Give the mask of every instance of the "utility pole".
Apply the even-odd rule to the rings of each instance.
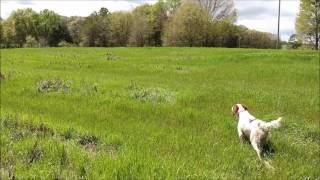
[[[279,46],[280,40],[280,14],[281,0],[279,0],[278,15],[278,27],[277,40],[276,49],[279,49],[281,47]]]

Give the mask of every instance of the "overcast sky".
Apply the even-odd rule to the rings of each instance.
[[[112,12],[122,10],[129,10],[141,4],[148,3],[152,4],[156,2],[155,0],[79,0],[60,0],[56,1],[50,0],[1,0],[1,18],[7,18],[13,10],[21,8],[31,8],[38,12],[44,9],[50,9],[61,15],[68,16],[87,16],[91,13],[100,9],[100,7],[106,7]],[[237,24],[244,25],[251,29],[255,29],[260,31],[269,32],[276,34],[277,32],[277,14],[278,0],[235,0],[235,7],[238,11],[238,19]],[[295,18],[297,13],[298,13],[300,1],[298,0],[282,0],[281,25],[280,32],[282,40],[288,40],[289,36],[295,32]]]

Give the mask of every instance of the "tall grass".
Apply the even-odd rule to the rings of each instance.
[[[320,178],[319,167],[320,163],[319,96],[319,55],[314,51],[292,51],[195,48],[58,48],[28,49],[1,49],[1,73],[6,76],[1,82],[1,157],[0,170],[1,178],[36,179],[215,179],[313,179]],[[236,122],[230,111],[231,105],[238,102],[246,104],[253,115],[267,121],[281,116],[285,117],[283,127],[273,132],[269,138],[275,153],[268,155],[275,170],[268,169],[258,160],[257,156],[249,144],[240,144],[236,132]]]

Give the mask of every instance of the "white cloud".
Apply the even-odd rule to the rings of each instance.
[[[277,32],[277,26],[278,4],[278,0],[235,0],[235,5],[238,10],[239,14],[237,24],[245,25],[247,27],[251,29],[255,29],[260,31],[269,32],[276,34]],[[281,0],[281,13],[280,30],[281,40],[288,40],[289,36],[295,32],[295,21],[296,15],[299,10],[299,6],[300,0]]]
[[[61,15],[68,16],[87,16],[94,11],[98,11],[102,7],[106,7],[112,12],[122,10],[130,10],[139,5],[145,3],[154,4],[157,0],[65,0],[67,1],[61,0],[54,1],[48,0],[1,0],[1,17],[6,18],[10,15],[12,11],[21,8],[31,8],[38,12],[44,9],[50,9]],[[278,0],[235,0],[235,6],[239,14],[237,24],[246,25],[248,28],[266,32],[277,33],[277,16]],[[282,0],[281,23],[281,37],[283,40],[287,40],[289,36],[295,32],[294,27],[296,14],[298,13],[300,0]]]
[[[90,15],[94,11],[98,11],[102,7],[106,7],[111,12],[124,10],[130,10],[139,5],[145,3],[154,3],[154,1],[150,0],[145,1],[141,0],[133,0],[129,1],[121,0],[111,0],[107,1],[97,0],[83,1],[85,0],[76,1],[78,0],[56,1],[48,1],[30,0],[26,1],[18,0],[17,1],[11,0],[5,0],[1,2],[1,17],[6,18],[10,15],[12,11],[21,8],[31,8],[36,11],[39,12],[44,9],[52,10],[61,15],[66,16],[86,16]]]

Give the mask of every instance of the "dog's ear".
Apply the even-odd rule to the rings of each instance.
[[[241,104],[245,110],[248,110],[248,108],[243,104]]]
[[[233,115],[239,114],[238,113],[239,107],[235,104],[232,106],[232,111]]]

